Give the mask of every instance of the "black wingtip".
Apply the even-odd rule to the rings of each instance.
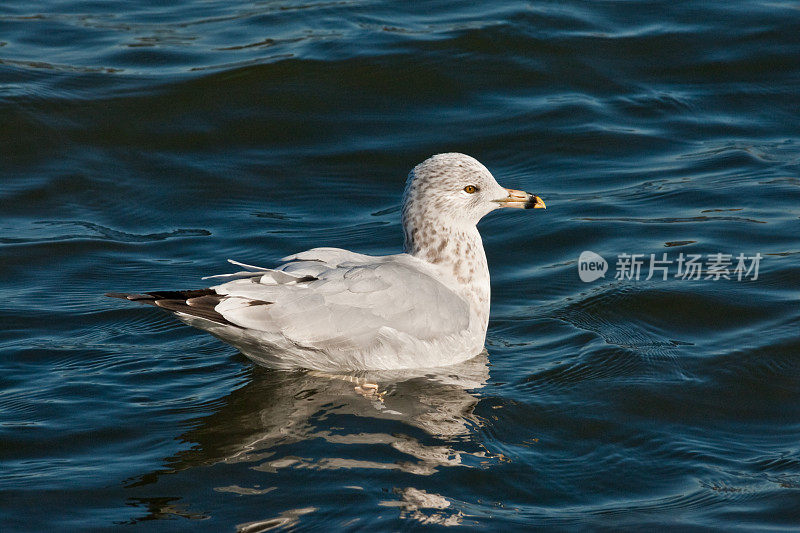
[[[221,302],[221,297],[211,288],[179,291],[158,291],[141,294],[137,293],[125,293],[109,292],[104,295],[108,297],[118,298],[142,304],[152,305],[173,312],[205,319],[225,325],[235,325],[216,312],[215,307]]]

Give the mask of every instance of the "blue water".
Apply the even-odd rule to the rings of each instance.
[[[795,2],[428,2],[120,2],[7,0],[0,7],[0,529],[4,531],[91,531],[115,528],[146,531],[391,530],[424,528],[602,530],[796,530],[800,517],[800,16]],[[201,276],[229,271],[225,258],[269,266],[283,256],[315,246],[335,246],[378,255],[400,251],[399,200],[406,174],[416,163],[442,150],[465,152],[481,160],[504,186],[532,191],[546,200],[548,210],[493,213],[480,224],[492,275],[492,311],[486,353],[459,367],[432,374],[382,377],[379,396],[357,392],[357,377],[280,372],[257,367],[233,348],[158,311],[103,297],[104,292],[204,287]],[[586,283],[579,278],[578,259],[582,251],[593,251],[609,262],[605,277]],[[645,264],[639,279],[617,279],[619,254],[641,254]],[[698,280],[676,276],[679,256],[699,255],[706,269]],[[761,257],[757,276],[731,276],[738,255]],[[715,279],[708,266],[712,254],[731,254],[730,279]],[[650,253],[673,263],[647,281]]]

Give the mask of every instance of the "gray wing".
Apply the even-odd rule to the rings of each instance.
[[[297,345],[318,348],[335,346],[362,348],[370,345],[391,330],[425,340],[456,333],[467,329],[469,322],[469,306],[463,299],[406,256],[371,257],[342,250],[328,248],[311,250],[287,258],[290,262],[280,266],[276,272],[262,269],[244,277],[212,288],[223,298],[214,309],[228,321],[244,328],[280,334]]]

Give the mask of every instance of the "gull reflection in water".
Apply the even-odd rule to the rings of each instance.
[[[220,400],[216,412],[198,420],[180,439],[192,445],[166,460],[166,468],[140,477],[127,486],[134,487],[156,482],[160,477],[200,466],[247,463],[248,469],[272,474],[283,469],[344,470],[356,469],[391,470],[426,476],[448,467],[476,467],[500,458],[469,437],[482,420],[473,411],[479,400],[479,391],[489,378],[488,357],[485,351],[472,359],[450,367],[337,375],[311,371],[296,372],[276,371],[254,367],[251,381]],[[460,522],[459,511],[449,511],[450,502],[446,497],[411,487],[398,487],[394,489],[395,500],[381,502],[384,507],[399,507],[401,517],[427,523],[454,524]],[[233,479],[216,479],[215,491],[243,495],[265,494],[273,490],[274,477],[268,476],[256,487],[243,487]],[[302,510],[287,510],[275,517],[240,525],[241,530],[263,529],[273,522],[284,525],[316,510],[305,506]],[[302,456],[282,455],[285,446],[321,438],[330,445],[322,457],[310,451]],[[390,446],[395,452],[364,453],[364,445]],[[345,429],[331,420],[352,419]],[[347,445],[358,445],[361,453],[347,453]],[[426,436],[441,440],[439,444],[422,443],[420,439],[431,441]],[[407,428],[397,431],[398,424]]]

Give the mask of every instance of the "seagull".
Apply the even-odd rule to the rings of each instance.
[[[336,248],[315,248],[283,258],[276,268],[265,268],[228,260],[244,270],[210,277],[224,282],[204,289],[135,293],[110,293],[106,295],[155,306],[170,312],[185,323],[205,331],[236,347],[257,364],[277,369],[309,369],[327,372],[342,372],[439,367],[463,362],[483,352],[490,310],[490,274],[477,222],[495,208],[546,208],[544,201],[534,194],[501,187],[485,166],[472,157],[458,153],[442,153],[431,157],[414,167],[408,175],[403,196],[401,217],[404,236],[404,254],[373,256]]]

